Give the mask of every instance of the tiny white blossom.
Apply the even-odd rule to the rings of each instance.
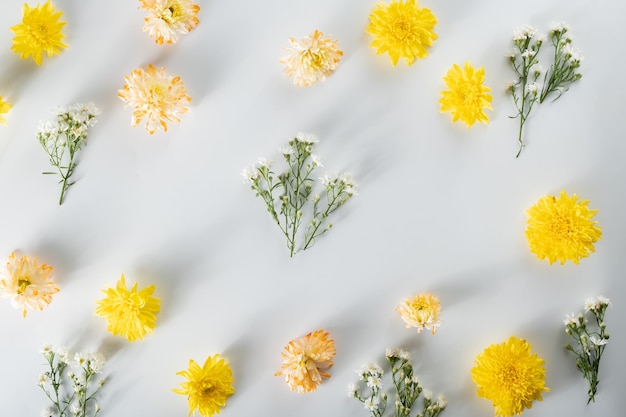
[[[536,52],[531,49],[525,49],[521,54],[522,57],[525,58],[530,58],[537,53]]]
[[[38,385],[41,385],[47,382],[48,380],[48,378],[46,374],[45,373],[41,373],[39,376],[38,381]]]
[[[529,72],[530,72],[534,73],[535,77],[536,77],[545,72],[545,71],[544,67],[540,64],[536,64],[531,67]]]
[[[81,411],[80,407],[76,404],[72,404],[70,407],[70,412],[75,415],[78,415]]]
[[[573,313],[570,315],[566,315],[566,317],[563,321],[564,325],[567,326],[571,326],[569,325],[576,326],[578,322],[578,317]]]
[[[58,348],[56,352],[58,356],[60,362],[68,364],[70,361],[70,353],[67,347],[61,346],[63,347]]]
[[[505,55],[505,57],[510,58],[515,58],[518,54],[519,52],[517,48],[511,48]]]
[[[269,169],[271,167],[272,163],[271,161],[263,157],[261,157],[258,159],[258,163],[260,167]]]
[[[40,414],[41,417],[55,417],[56,415],[56,411],[55,409],[51,407],[46,407],[48,408],[43,409]]]
[[[379,401],[380,400],[376,397],[369,397],[371,398],[367,398],[363,403],[364,407],[368,410],[371,411],[378,407]]]
[[[526,86],[527,92],[535,95],[537,94],[539,90],[539,86],[538,84],[533,82],[534,83],[531,83]]]
[[[301,142],[308,144],[312,144],[320,142],[319,141],[318,137],[316,135],[303,132],[299,132],[296,136],[296,139]]]
[[[86,364],[88,358],[86,354],[81,352],[76,352],[74,356],[74,361],[78,366],[82,366]]]
[[[88,354],[89,364],[90,367],[93,372],[98,373],[99,373],[106,361],[104,355],[98,352],[94,352],[96,353],[92,353]]]
[[[321,161],[321,160],[318,155],[312,154],[311,155],[312,162],[314,166],[318,166],[322,167],[324,166]]]
[[[570,60],[573,63],[578,63],[583,62],[584,58],[579,50],[572,47],[570,43],[568,43],[563,47],[563,51],[565,54],[566,58]]]
[[[563,33],[569,30],[570,29],[568,24],[564,22],[560,21],[562,22],[552,22],[550,26],[550,32],[552,33],[559,32],[563,32]]]
[[[520,41],[531,38],[536,34],[536,30],[534,27],[526,25],[518,28],[514,31],[513,40],[516,41]]]
[[[47,344],[43,346],[42,345],[41,352],[43,354],[47,354],[51,352],[52,350],[52,346],[48,344]]]
[[[423,389],[423,394],[426,400],[431,400],[433,394],[432,391],[425,389],[424,391]]]
[[[438,397],[437,404],[440,409],[447,407],[447,402],[445,396],[441,395]]]
[[[355,384],[349,384],[348,386],[347,395],[350,397],[354,397],[357,392],[358,388]]]
[[[322,183],[322,185],[326,187],[334,184],[337,179],[338,178],[334,175],[326,173],[323,177],[319,177]]]
[[[584,308],[586,312],[588,312],[594,310],[596,306],[596,302],[595,299],[589,298],[588,297],[585,301]]]
[[[600,304],[603,305],[608,306],[611,304],[610,299],[606,297],[601,295],[596,297],[596,301]]]
[[[382,382],[381,378],[377,375],[370,375],[367,379],[367,386],[371,388],[375,388],[379,389],[382,388]]]
[[[279,148],[279,152],[283,155],[291,155],[295,153],[295,149],[292,146],[288,145]]]
[[[244,183],[251,183],[257,178],[259,174],[258,173],[255,169],[251,168],[245,168],[241,171],[241,175]]]
[[[608,339],[603,338],[601,339],[598,335],[594,334],[592,335],[591,335],[589,339],[594,345],[599,346],[605,345],[608,343]]]

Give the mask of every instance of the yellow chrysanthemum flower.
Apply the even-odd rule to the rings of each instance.
[[[440,112],[451,112],[453,117],[453,122],[460,120],[470,127],[477,121],[488,124],[489,120],[484,109],[492,110],[491,102],[493,97],[488,93],[491,89],[483,85],[485,74],[484,68],[481,67],[476,70],[469,62],[465,62],[463,70],[456,63],[448,71],[446,75],[443,79],[448,89],[441,92],[441,98],[439,102],[441,105]]]
[[[376,37],[369,46],[375,49],[377,54],[388,53],[394,67],[400,58],[404,58],[409,66],[418,58],[422,59],[428,55],[427,47],[431,46],[438,37],[433,30],[438,21],[430,9],[426,8],[419,8],[419,3],[415,0],[398,1],[393,0],[388,4],[379,1],[369,16],[370,24],[365,31]]]
[[[416,327],[419,334],[425,328],[431,331],[434,335],[437,329],[440,325],[439,317],[441,308],[440,301],[436,296],[428,292],[427,292],[405,299],[396,309],[406,324],[406,328]]]
[[[160,310],[160,299],[152,297],[156,287],[152,285],[139,291],[137,289],[138,285],[136,282],[130,290],[127,288],[124,275],[122,275],[115,288],[108,288],[102,291],[107,296],[99,301],[98,299],[95,314],[106,319],[108,323],[106,329],[114,335],[122,335],[131,342],[141,339],[148,333],[152,333],[156,325],[156,315]]]
[[[5,125],[6,125],[6,119],[2,116],[7,113],[11,110],[12,106],[11,104],[3,100],[2,96],[0,96],[0,124]]]
[[[177,33],[186,34],[197,27],[199,23],[198,17],[196,16],[200,9],[199,5],[193,4],[191,0],[140,0],[141,4],[139,8],[148,11],[149,13],[145,20],[143,31],[148,32],[150,37],[155,39],[155,42],[160,45],[164,43],[169,44],[175,44],[178,40]]]
[[[23,7],[23,22],[10,28],[15,34],[11,49],[14,53],[19,54],[21,59],[26,59],[32,56],[37,65],[42,65],[42,60],[43,52],[46,52],[49,57],[61,53],[61,50],[69,46],[61,41],[65,36],[61,31],[66,23],[59,20],[62,15],[62,11],[57,11],[49,0],[41,6],[38,2],[38,5],[32,9],[26,2]]]
[[[562,266],[568,259],[578,265],[580,259],[588,256],[595,251],[594,243],[601,239],[601,229],[597,221],[591,221],[598,211],[588,208],[589,200],[578,201],[578,197],[575,193],[570,198],[563,189],[559,197],[548,195],[543,197],[533,206],[526,211],[529,217],[525,234],[532,252],[540,259],[547,259],[551,264],[558,260]]]
[[[203,417],[209,417],[220,413],[220,409],[226,405],[227,397],[231,395],[235,392],[233,385],[234,380],[231,369],[226,361],[217,354],[213,356],[208,357],[201,368],[194,360],[190,360],[188,370],[183,370],[176,374],[185,377],[187,381],[181,383],[181,388],[175,388],[172,392],[188,396],[189,415],[191,415],[197,410]]]
[[[325,37],[322,32],[315,30],[311,35],[304,37],[300,43],[293,38],[288,38],[292,48],[286,49],[291,54],[280,60],[280,63],[285,64],[284,74],[292,79],[296,86],[309,86],[320,80],[322,81],[336,69],[339,61],[343,55],[342,51],[338,49],[338,42],[329,37]]]
[[[525,408],[531,408],[534,400],[542,401],[542,393],[551,391],[545,384],[545,370],[543,366],[545,362],[536,354],[531,353],[532,346],[524,340],[512,336],[505,342],[487,347],[483,352],[476,357],[476,366],[471,370],[472,378],[478,387],[477,393],[479,397],[489,399],[495,408],[495,416],[509,417],[522,414]]]
[[[51,276],[52,267],[45,264],[38,264],[37,258],[25,256],[17,259],[15,253],[10,254],[5,270],[0,273],[0,296],[11,298],[11,302],[14,307],[23,309],[23,317],[27,316],[27,309],[34,310],[42,310],[51,302],[53,294],[59,292],[59,288],[54,283]]]
[[[167,122],[180,122],[180,115],[187,113],[189,110],[188,106],[191,101],[180,77],[166,74],[165,68],[156,69],[153,65],[148,65],[147,69],[139,68],[132,71],[130,75],[125,77],[126,83],[117,95],[129,105],[133,107],[133,115],[131,125],[135,128],[145,116],[147,119],[145,127],[147,132],[153,134],[159,126],[167,132]]]
[[[281,369],[275,375],[285,377],[285,381],[289,386],[291,390],[299,393],[303,393],[315,391],[318,385],[322,383],[322,378],[330,378],[330,375],[326,372],[334,363],[332,359],[336,353],[335,345],[333,340],[329,338],[329,333],[321,329],[300,338],[290,341],[282,354],[282,362]]]

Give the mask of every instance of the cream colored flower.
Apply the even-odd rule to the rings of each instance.
[[[310,35],[305,37],[299,42],[293,38],[288,38],[292,48],[285,49],[291,54],[281,59],[280,63],[285,64],[284,74],[293,79],[294,84],[298,86],[310,86],[318,81],[322,81],[336,69],[339,61],[343,55],[342,51],[338,49],[338,41],[326,36],[321,32],[316,30]]]
[[[169,44],[175,44],[178,40],[177,34],[186,34],[197,27],[199,23],[198,17],[196,16],[200,8],[197,4],[193,4],[191,0],[140,0],[141,4],[139,8],[148,11],[149,13],[145,20],[143,31],[148,32],[150,37],[155,39],[155,42],[160,45],[164,43]]]
[[[416,296],[404,300],[396,309],[406,324],[406,328],[417,327],[418,334],[422,332],[424,328],[431,330],[432,334],[435,334],[437,329],[440,325],[439,317],[441,306],[438,298],[429,292],[425,292]]]

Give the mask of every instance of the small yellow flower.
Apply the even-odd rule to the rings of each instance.
[[[49,0],[41,6],[38,2],[37,7],[31,8],[26,2],[23,6],[23,22],[10,28],[15,34],[11,48],[16,54],[20,54],[20,59],[26,59],[32,56],[37,65],[41,65],[43,52],[46,52],[49,57],[60,54],[61,50],[69,46],[61,41],[65,36],[61,31],[66,22],[61,22],[62,11],[57,11]]]
[[[489,399],[495,408],[495,416],[509,417],[515,415],[521,415],[525,408],[531,408],[534,400],[542,401],[542,393],[551,391],[545,384],[545,370],[543,366],[545,362],[536,354],[531,353],[532,346],[524,340],[511,336],[507,341],[496,345],[492,344],[476,357],[476,366],[471,370],[472,378],[478,387],[477,393],[479,397]]]
[[[7,113],[11,110],[12,106],[11,104],[3,100],[2,96],[0,96],[0,124],[7,126],[6,125],[6,120],[2,115]]]
[[[50,303],[52,299],[52,295],[59,292],[59,288],[55,285],[51,276],[52,267],[44,264],[38,264],[37,258],[25,256],[17,259],[15,253],[10,254],[5,270],[0,273],[0,296],[11,298],[11,302],[14,307],[23,309],[23,317],[27,316],[27,309],[40,311]]]
[[[188,370],[184,370],[176,373],[188,380],[181,383],[181,388],[172,389],[174,393],[188,396],[189,417],[197,410],[203,417],[209,417],[220,413],[220,409],[226,405],[227,397],[231,395],[235,392],[233,385],[234,380],[231,369],[226,361],[217,354],[207,358],[204,363],[202,368],[193,360],[189,360],[189,365]]]
[[[433,30],[438,21],[430,9],[426,8],[419,8],[419,3],[415,0],[398,1],[392,0],[389,4],[378,2],[369,17],[370,23],[365,32],[372,34],[375,38],[369,46],[375,49],[377,54],[388,53],[392,63],[395,67],[400,57],[404,58],[410,67],[417,58],[421,59],[429,56],[426,48],[431,46],[438,37]]]
[[[315,30],[311,35],[304,37],[300,43],[293,38],[288,38],[292,48],[285,49],[292,54],[280,59],[280,63],[285,64],[284,74],[292,79],[296,86],[309,86],[315,83],[319,80],[323,81],[328,76],[336,69],[339,61],[343,55],[342,51],[338,49],[338,42],[329,37],[325,37],[322,32]]]
[[[126,83],[117,95],[134,109],[131,126],[136,127],[145,115],[147,119],[145,127],[147,132],[153,134],[159,126],[166,132],[168,127],[166,122],[180,122],[179,115],[186,114],[189,110],[188,106],[191,101],[180,77],[166,74],[165,68],[156,69],[153,65],[148,65],[147,69],[139,68],[132,71],[125,79]]]
[[[199,23],[198,17],[196,16],[200,8],[197,4],[193,4],[191,0],[140,0],[141,4],[139,8],[148,11],[149,13],[145,20],[143,31],[148,32],[150,37],[155,39],[155,42],[160,45],[164,43],[169,44],[175,44],[178,40],[177,33],[186,34],[197,27]]]
[[[300,338],[290,341],[282,354],[282,362],[281,369],[275,375],[285,377],[285,381],[289,386],[291,390],[299,393],[303,393],[315,391],[318,385],[322,383],[322,378],[328,378],[331,376],[326,372],[333,364],[332,358],[336,355],[335,345],[333,340],[329,338],[329,333],[321,329]]]
[[[425,328],[431,331],[434,335],[437,329],[440,325],[439,319],[441,307],[439,299],[429,292],[427,292],[405,299],[396,309],[406,324],[406,328],[416,327],[419,334]]]
[[[137,289],[138,285],[136,282],[130,290],[127,288],[124,275],[122,275],[115,288],[108,288],[102,291],[107,297],[97,301],[96,315],[104,318],[108,320],[107,330],[114,335],[118,334],[124,336],[131,342],[141,339],[148,333],[152,333],[156,325],[156,315],[160,310],[160,299],[152,297],[156,287],[152,285],[139,291]]]
[[[601,227],[596,225],[599,222],[590,220],[597,214],[598,210],[588,209],[589,200],[578,201],[578,197],[575,193],[570,198],[563,189],[559,197],[548,195],[543,197],[527,211],[529,217],[525,234],[532,252],[540,259],[547,259],[551,264],[558,260],[562,266],[568,259],[578,265],[580,259],[588,256],[595,251],[594,243],[601,239]]]
[[[448,71],[446,75],[443,79],[446,84],[448,89],[441,92],[442,98],[438,101],[441,105],[440,112],[451,112],[453,117],[453,122],[460,120],[470,127],[477,121],[488,124],[489,120],[484,110],[485,109],[493,110],[491,105],[492,97],[488,92],[492,89],[483,85],[485,74],[484,68],[480,66],[477,70],[467,61],[462,70],[456,63]]]

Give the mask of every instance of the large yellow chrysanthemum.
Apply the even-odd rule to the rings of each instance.
[[[280,370],[275,375],[285,377],[285,381],[289,386],[291,390],[300,393],[315,391],[318,385],[322,383],[322,378],[328,378],[331,376],[326,372],[334,363],[332,359],[336,355],[336,350],[334,340],[329,339],[329,333],[320,329],[301,338],[290,341],[281,355],[283,360]]]
[[[522,414],[525,408],[531,408],[534,400],[542,401],[542,393],[551,391],[545,384],[545,370],[543,366],[545,362],[536,354],[531,353],[532,346],[524,340],[512,336],[505,342],[487,347],[483,352],[476,357],[476,366],[471,370],[472,378],[478,387],[477,393],[479,397],[489,399],[495,408],[495,416],[507,417]]]
[[[148,11],[149,13],[145,20],[143,31],[148,32],[150,37],[155,39],[155,42],[160,45],[164,43],[169,44],[175,44],[178,40],[177,33],[186,34],[197,27],[199,23],[198,17],[196,16],[200,9],[199,5],[192,3],[192,0],[140,0],[141,4],[139,8]]]
[[[438,37],[433,30],[438,20],[429,8],[419,8],[419,3],[415,0],[392,0],[390,4],[378,2],[369,16],[370,23],[365,32],[372,34],[375,38],[369,46],[375,49],[377,54],[388,53],[394,67],[400,58],[405,58],[408,65],[412,65],[416,59],[428,56],[428,52],[426,48],[431,46]]]
[[[194,360],[190,360],[188,370],[183,370],[176,374],[185,377],[187,381],[181,383],[181,388],[175,388],[172,392],[188,396],[189,415],[191,415],[197,410],[203,417],[209,417],[220,413],[221,407],[225,407],[227,398],[235,392],[233,385],[234,380],[231,369],[226,361],[217,354],[213,356],[208,357],[201,368]]]
[[[51,302],[53,294],[59,292],[59,288],[54,283],[51,276],[52,267],[44,264],[38,264],[37,259],[26,256],[17,259],[15,253],[11,253],[6,266],[6,270],[0,272],[0,296],[11,298],[11,302],[14,307],[23,309],[23,317],[27,316],[27,309],[33,310],[42,310]]]
[[[564,189],[558,197],[548,195],[543,197],[533,206],[526,211],[529,217],[525,234],[532,252],[540,259],[547,259],[551,264],[558,260],[562,266],[568,259],[578,265],[580,259],[588,256],[595,251],[594,243],[601,239],[601,229],[597,221],[592,221],[598,210],[588,209],[589,200],[579,201],[576,193],[569,197]]]
[[[406,328],[417,327],[418,334],[422,332],[424,328],[431,330],[432,334],[436,333],[437,328],[440,324],[439,317],[441,308],[439,299],[428,291],[424,293],[405,299],[396,309],[406,324]]]
[[[488,109],[492,110],[491,102],[493,97],[488,93],[491,89],[483,85],[485,74],[484,68],[481,67],[476,70],[469,62],[465,62],[463,70],[456,63],[448,71],[443,79],[448,89],[441,92],[441,98],[439,102],[441,105],[440,112],[451,112],[453,117],[453,122],[460,120],[470,127],[477,121],[488,124],[490,120],[483,109]]]
[[[136,282],[130,290],[127,288],[124,275],[122,275],[115,288],[108,288],[102,292],[106,294],[105,298],[97,301],[97,306],[95,314],[108,320],[107,330],[114,335],[118,334],[124,336],[131,342],[141,339],[148,333],[152,333],[156,325],[156,315],[160,310],[160,299],[152,297],[156,287],[152,285],[139,291],[137,289],[138,285]]]
[[[35,8],[31,8],[26,2],[23,7],[23,22],[10,28],[15,34],[11,49],[14,53],[19,54],[21,59],[26,59],[32,56],[37,65],[42,65],[42,60],[43,52],[46,52],[49,57],[61,53],[61,49],[69,47],[61,41],[65,36],[61,31],[66,22],[62,22],[59,20],[62,15],[62,11],[57,11],[49,0],[42,5],[38,4]]]
[[[125,77],[126,83],[117,95],[134,109],[131,125],[135,128],[145,116],[147,119],[145,127],[147,132],[153,134],[159,126],[167,132],[167,121],[180,122],[180,115],[187,113],[189,110],[188,106],[191,100],[180,77],[166,74],[165,68],[156,69],[153,65],[148,65],[146,70],[139,68],[132,71],[130,75]]]
[[[2,96],[0,96],[0,124],[5,125],[6,125],[6,119],[2,116],[5,114],[9,111],[11,110],[12,106],[11,104],[3,100]]]
[[[329,37],[325,37],[322,32],[316,30],[309,36],[305,37],[299,42],[292,38],[288,38],[292,48],[286,50],[291,54],[281,59],[280,63],[285,64],[284,74],[293,79],[295,86],[308,86],[314,84],[319,80],[323,81],[328,76],[336,69],[339,61],[343,55],[342,51],[338,49],[338,42]]]

